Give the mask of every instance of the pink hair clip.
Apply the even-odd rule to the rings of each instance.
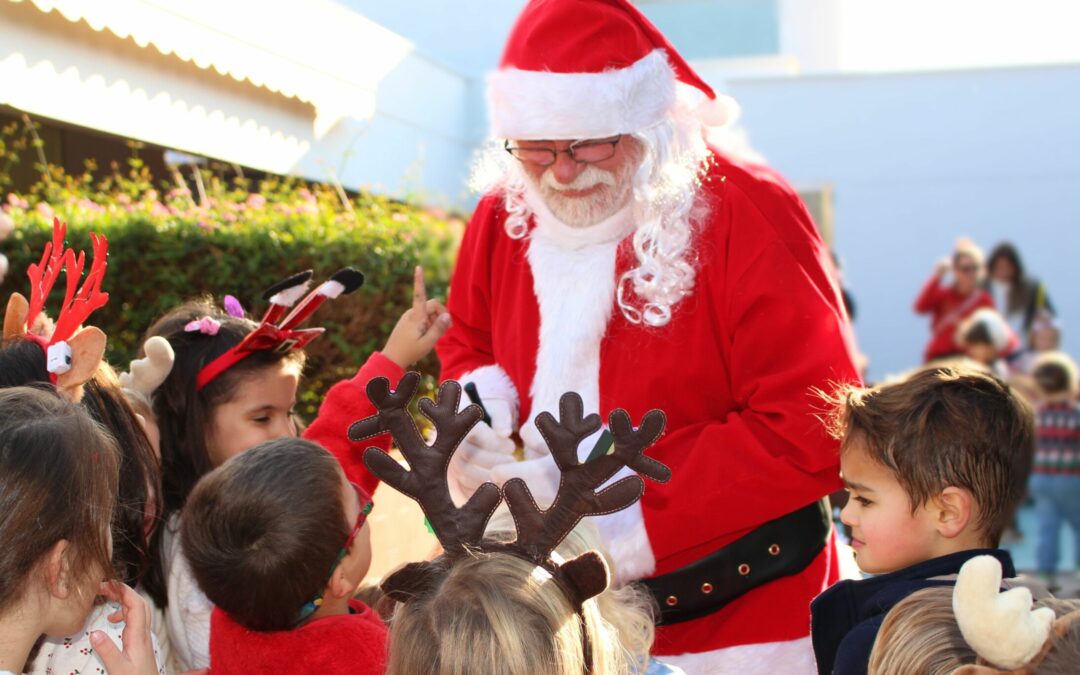
[[[199,332],[205,335],[209,335],[213,336],[217,334],[221,324],[216,320],[209,316],[205,316],[200,319],[189,322],[184,328],[185,332]]]

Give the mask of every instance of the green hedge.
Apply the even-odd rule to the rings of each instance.
[[[48,166],[41,182],[24,194],[7,193],[2,209],[15,221],[14,234],[0,245],[10,262],[10,270],[0,289],[3,298],[15,290],[27,294],[26,266],[38,259],[51,234],[53,214],[68,222],[68,244],[89,251],[89,232],[103,233],[109,239],[109,267],[104,287],[111,295],[110,303],[89,320],[109,334],[108,360],[122,370],[138,350],[141,336],[155,318],[187,298],[209,293],[219,300],[227,293],[238,297],[250,314],[257,316],[266,308],[261,296],[264,289],[292,272],[312,268],[320,281],[347,264],[363,271],[367,279],[360,291],[324,305],[314,319],[328,333],[310,345],[308,375],[299,411],[309,420],[326,389],[340,378],[350,376],[371,352],[381,348],[395,322],[410,302],[412,270],[417,263],[425,267],[431,297],[445,297],[452,261],[463,223],[445,214],[365,193],[351,198],[339,188],[274,177],[254,185],[217,178],[209,171],[204,174],[205,198],[194,197],[187,186],[171,187],[155,183],[136,158],[127,173],[96,179],[91,168],[84,176],[72,177]],[[432,356],[418,367],[433,374],[437,366]],[[54,313],[59,296],[48,305]]]

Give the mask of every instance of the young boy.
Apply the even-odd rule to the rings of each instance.
[[[232,458],[204,477],[190,494],[183,513],[181,535],[184,548],[199,587],[214,604],[210,632],[210,657],[212,673],[292,673],[296,674],[381,673],[385,671],[387,630],[375,612],[352,596],[370,566],[371,550],[366,516],[372,506],[369,496],[358,486],[348,481],[336,459],[323,448],[306,440],[290,437],[267,442]]]
[[[963,562],[976,555],[989,554],[1000,560],[1006,577],[1016,576],[1009,553],[995,547],[1022,496],[1033,453],[1033,420],[1030,408],[999,379],[971,369],[953,367],[922,370],[901,382],[868,389],[853,388],[838,394],[829,429],[841,442],[841,474],[850,497],[840,519],[852,529],[852,544],[861,571],[878,576],[857,581],[841,581],[817,597],[811,605],[813,645],[820,673],[865,673],[877,630],[889,609],[912,592],[932,585],[951,585]]]
[[[1041,400],[1036,417],[1036,451],[1029,491],[1034,500],[1038,523],[1036,558],[1038,572],[1053,587],[1053,577],[1059,564],[1059,537],[1062,521],[1067,522],[1073,530],[1077,547],[1076,558],[1080,562],[1080,405],[1077,401],[1078,387],[1077,365],[1069,356],[1061,352],[1045,352],[1037,360],[1032,374]]]

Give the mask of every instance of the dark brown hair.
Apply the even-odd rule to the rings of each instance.
[[[71,568],[78,576],[99,572],[108,574],[110,569],[109,528],[117,489],[118,455],[113,439],[80,406],[67,401],[48,387],[14,387],[0,391],[0,513],[0,543],[0,611],[18,601],[27,587],[27,579],[38,563],[58,541],[67,540],[71,547]]]
[[[149,543],[144,532],[144,519],[148,507],[160,514],[160,473],[158,463],[142,428],[122,393],[115,372],[108,364],[102,363],[94,377],[84,385],[82,403],[93,419],[105,427],[112,434],[119,452],[119,477],[117,503],[114,511],[112,531],[115,569],[121,580],[132,586],[142,582],[150,567]],[[32,340],[17,338],[6,343],[0,353],[0,388],[30,385],[52,387],[41,346]]]
[[[82,404],[96,421],[109,430],[117,444],[120,454],[118,498],[113,517],[113,562],[119,578],[132,587],[144,582],[152,569],[150,551],[151,536],[155,534],[161,511],[160,486],[160,469],[149,439],[120,387],[117,375],[109,365],[103,363],[93,378],[85,384]],[[155,514],[155,528],[148,537],[145,526],[147,513]]]
[[[230,459],[202,479],[190,495],[181,520],[181,542],[195,578],[208,599],[242,625],[252,630],[269,631],[290,629],[296,624],[303,606],[323,590],[335,560],[350,531],[341,494],[342,479],[337,459],[319,445],[299,438],[283,438],[266,442]]]
[[[856,442],[870,457],[892,471],[911,501],[912,512],[951,485],[968,490],[978,505],[976,526],[990,544],[996,546],[1024,492],[1034,450],[1034,420],[1030,406],[1007,385],[991,375],[965,366],[923,369],[900,381],[871,388],[848,387],[837,393],[828,423],[829,433],[842,441],[841,452],[847,451]]]

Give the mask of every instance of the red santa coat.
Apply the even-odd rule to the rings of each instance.
[[[807,211],[790,187],[768,169],[737,165],[717,155],[700,190],[711,211],[694,242],[697,274],[692,295],[676,304],[671,322],[659,329],[628,322],[614,305],[615,278],[636,263],[629,236],[611,245],[609,261],[587,249],[551,253],[535,234],[519,241],[506,236],[502,195],[483,197],[466,231],[451,285],[449,305],[454,325],[437,347],[445,379],[477,379],[480,389],[505,387],[519,397],[521,419],[529,421],[540,404],[554,410],[553,393],[594,383],[593,405],[605,420],[612,408],[625,407],[636,421],[652,407],[666,411],[667,433],[648,453],[673,469],[667,485],[648,484],[634,524],[632,514],[606,542],[622,579],[664,574],[701,558],[766,522],[805,506],[840,487],[837,449],[815,415],[822,407],[812,390],[858,380],[849,330],[824,247]],[[804,572],[755,589],[712,615],[659,630],[655,649],[658,654],[700,653],[732,646],[799,639],[809,635],[809,601],[836,578],[835,551],[830,545]],[[575,300],[582,295],[606,304],[583,306]]]

